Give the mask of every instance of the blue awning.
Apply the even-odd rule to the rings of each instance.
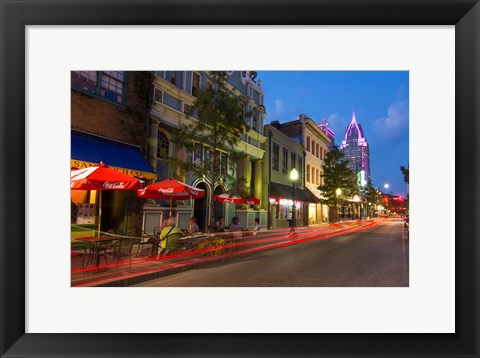
[[[126,174],[145,179],[156,179],[156,175],[154,170],[146,160],[138,147],[119,142],[82,133],[72,132],[71,137],[71,167],[79,168],[83,168],[98,164],[101,162]]]

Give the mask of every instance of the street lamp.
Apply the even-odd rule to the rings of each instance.
[[[384,188],[387,189],[389,188],[389,184],[387,182],[385,185],[384,183]]]
[[[298,172],[294,167],[290,172],[289,176],[292,181],[292,202],[293,200],[292,209],[292,222],[291,233],[295,233],[296,219],[296,214],[295,195],[295,182],[297,181],[298,177]]]
[[[341,195],[342,191],[340,188],[337,188],[335,192],[337,197],[339,197]],[[339,208],[337,208],[337,216],[339,222],[340,220],[340,215]],[[338,205],[337,203],[336,205]]]

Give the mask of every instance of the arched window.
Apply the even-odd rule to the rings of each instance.
[[[169,140],[166,134],[162,131],[158,131],[158,139],[157,154],[157,158],[161,159],[165,159],[168,157],[169,153]]]

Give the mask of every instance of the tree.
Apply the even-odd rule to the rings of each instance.
[[[176,145],[177,150],[186,150],[186,155],[169,158],[169,162],[181,177],[187,173],[193,173],[199,177],[203,177],[211,184],[210,199],[210,208],[209,227],[214,221],[214,204],[213,197],[215,185],[220,182],[243,196],[246,195],[245,180],[234,176],[237,162],[243,158],[243,154],[234,150],[242,135],[247,128],[244,118],[253,114],[244,112],[247,99],[233,93],[226,88],[226,72],[219,72],[210,72],[211,78],[211,84],[204,89],[197,89],[195,93],[196,99],[190,110],[186,112],[189,120],[179,123],[179,128],[174,132],[172,140]]]
[[[404,177],[404,181],[408,186],[409,182],[409,170],[408,166],[406,169],[404,166],[400,166],[400,169]]]
[[[408,210],[409,206],[409,188],[408,190],[409,184],[409,167],[405,168],[404,166],[400,166],[400,169],[404,177],[404,181],[407,185],[407,200],[405,204],[406,210]]]
[[[317,188],[322,192],[323,199],[320,199],[321,203],[329,206],[331,211],[332,207],[337,211],[343,197],[351,197],[358,192],[358,188],[356,184],[356,176],[353,170],[348,167],[348,160],[344,160],[344,154],[336,145],[326,154],[323,166],[323,172],[324,184]],[[337,189],[341,189],[341,194],[337,196]]]
[[[373,185],[370,179],[365,189],[365,194],[364,194],[366,199],[369,204],[369,206],[373,206],[375,209],[380,203],[381,205],[381,194]]]

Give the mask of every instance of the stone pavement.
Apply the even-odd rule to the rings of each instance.
[[[98,268],[91,265],[82,270],[82,257],[72,257],[71,287],[92,287],[96,286],[119,287],[129,286],[135,284],[195,268],[200,268],[215,262],[230,260],[240,255],[245,255],[260,251],[272,249],[298,243],[321,239],[353,231],[361,230],[376,224],[385,219],[364,220],[350,221],[332,224],[321,224],[296,228],[294,234],[289,233],[291,229],[262,230],[254,237],[250,231],[243,232],[242,238],[232,238],[230,233],[214,234],[209,234],[213,237],[221,237],[225,242],[223,246],[206,247],[201,249],[186,250],[157,259],[148,257],[148,249],[138,257],[132,257],[131,262],[126,258],[121,261],[118,266],[109,259],[107,266],[102,257]],[[134,247],[132,252],[136,253],[138,248]]]

